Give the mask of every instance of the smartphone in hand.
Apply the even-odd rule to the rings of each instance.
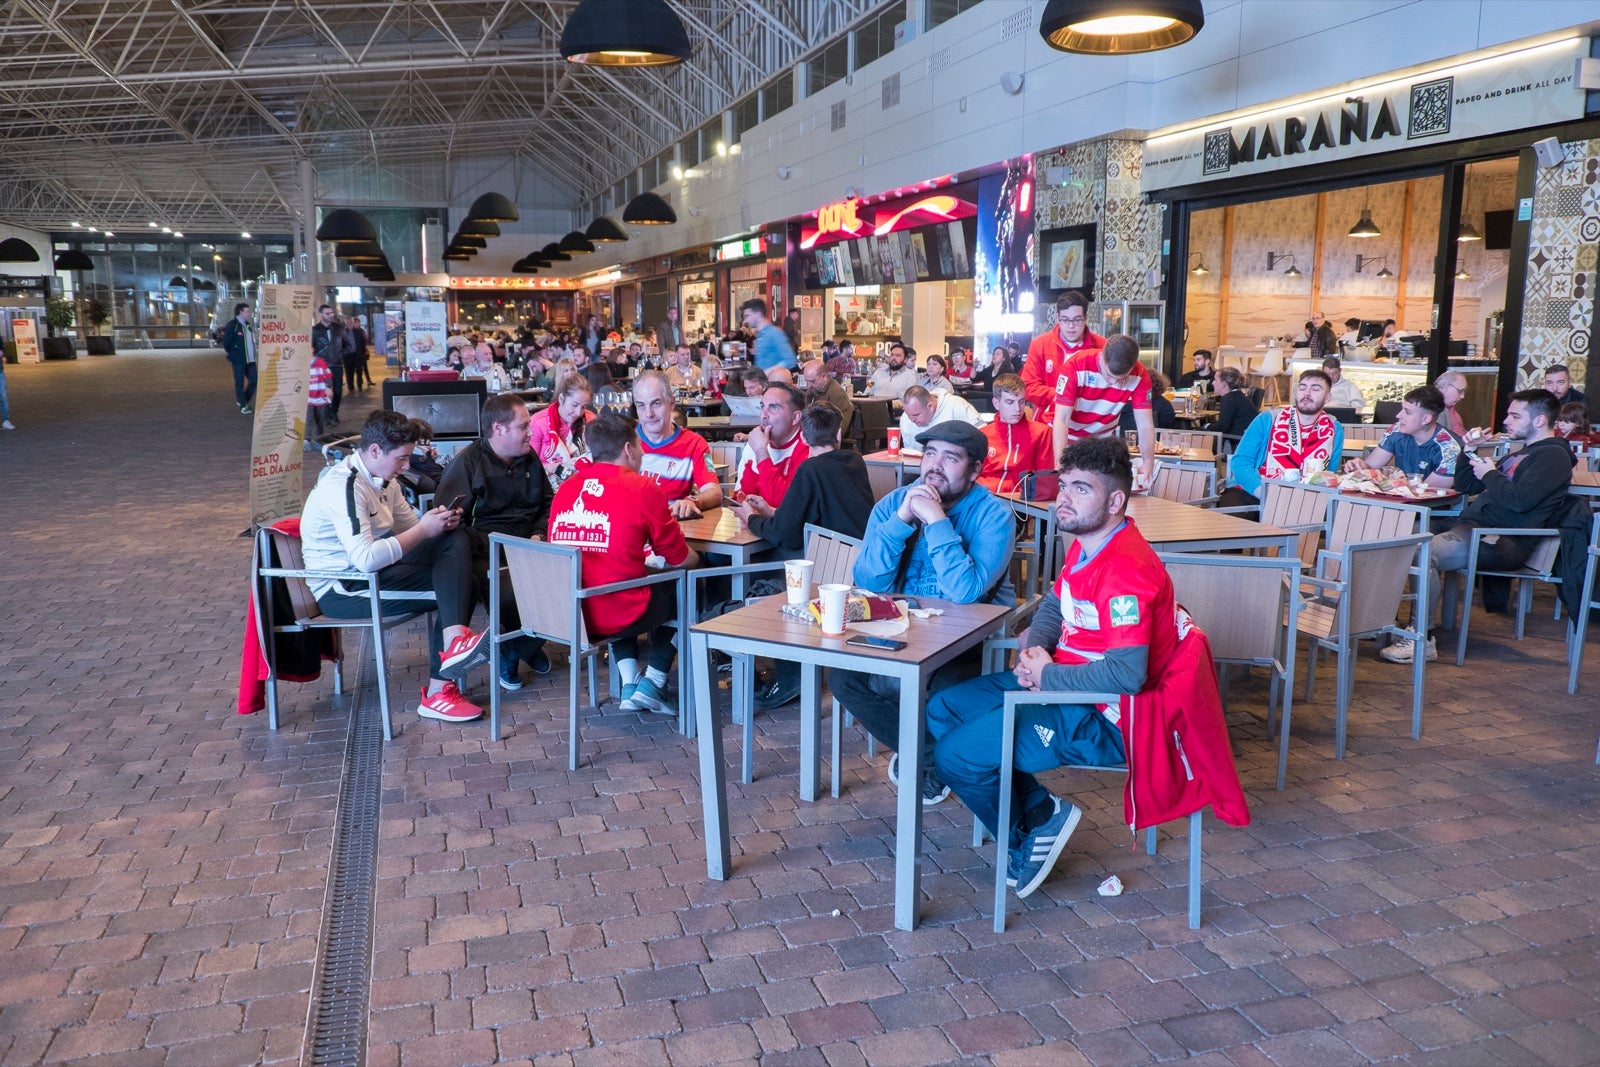
[[[466,498],[465,494],[458,494],[451,502],[448,506],[448,510],[456,511],[461,510]]]

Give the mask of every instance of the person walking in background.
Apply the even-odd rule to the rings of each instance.
[[[1101,350],[1106,346],[1106,339],[1087,329],[1088,298],[1079,290],[1068,290],[1057,298],[1057,321],[1054,327],[1032,339],[1020,372],[1027,389],[1027,398],[1034,407],[1034,419],[1045,424],[1053,424],[1056,405],[1069,358],[1081,352]]]
[[[0,357],[0,430],[9,431],[17,429],[9,417],[9,403],[4,368],[4,359]]]
[[[350,316],[346,321],[346,332],[350,342],[350,350],[346,360],[347,387],[352,392],[372,384],[368,363],[369,355],[369,338],[362,326],[360,318],[356,316]]]
[[[328,429],[328,410],[331,403],[331,370],[322,358],[314,354],[310,366],[307,396],[307,436],[303,443],[303,450],[310,450],[313,441],[319,441]]]
[[[342,394],[345,358],[348,342],[343,324],[337,317],[335,309],[331,305],[325,304],[318,309],[318,322],[313,326],[312,333],[313,354],[322,357],[331,372],[331,425],[338,426]]]
[[[257,370],[255,340],[251,326],[252,309],[248,301],[235,304],[234,316],[223,329],[222,345],[233,370],[236,401],[241,413],[249,415],[257,384]],[[10,429],[8,413],[2,412],[8,424],[3,428]],[[0,399],[4,389],[0,388]]]

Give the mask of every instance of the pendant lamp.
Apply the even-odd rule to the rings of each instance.
[[[585,230],[585,234],[590,240],[600,243],[623,242],[630,238],[619,222],[609,216],[602,215],[593,220]]]
[[[478,249],[486,249],[487,241],[484,237],[458,233],[452,238],[451,244],[458,247]]]
[[[562,55],[572,63],[612,67],[676,65],[690,58],[692,51],[683,23],[665,0],[582,0],[569,17],[561,33],[560,48]]]
[[[458,228],[457,233],[478,236],[486,238],[497,237],[501,235],[500,226],[496,223],[485,219],[467,218]]]
[[[678,220],[676,213],[666,200],[654,192],[646,191],[633,198],[624,210],[623,221],[630,224],[641,225],[674,225]]]
[[[1203,29],[1204,17],[1201,0],[1048,0],[1038,30],[1048,45],[1060,51],[1093,55],[1125,55],[1155,51],[1185,43]]]
[[[19,263],[40,262],[40,257],[36,249],[30,244],[22,239],[13,237],[0,242],[0,262]]]
[[[1470,222],[1464,221],[1459,228],[1457,242],[1463,242],[1482,241],[1483,237],[1480,231]]]
[[[519,211],[510,199],[501,194],[491,192],[480,195],[472,204],[467,215],[468,219],[498,223],[519,221]]]
[[[464,250],[459,251],[446,249],[441,258],[450,261],[463,261],[472,259],[472,253],[468,251]]]
[[[560,249],[556,243],[552,242],[541,249],[539,253],[542,258],[550,260],[552,263],[557,262],[566,262],[571,261],[571,256]]]
[[[168,280],[168,289],[184,288],[188,288],[188,282],[183,276],[175,276]]]
[[[530,275],[538,273],[539,268],[531,264],[525,259],[518,261],[512,265],[510,273]]]
[[[1364,206],[1358,221],[1348,232],[1348,236],[1355,238],[1368,238],[1381,236],[1382,232],[1372,219],[1370,206]]]
[[[319,241],[338,243],[376,242],[377,234],[371,222],[362,214],[350,209],[337,209],[325,215],[314,236]]]
[[[55,270],[78,271],[91,271],[95,269],[94,261],[86,254],[80,250],[73,249],[64,251],[57,256],[54,262]]]
[[[570,232],[562,238],[558,245],[561,251],[573,254],[586,254],[595,252],[595,244],[583,232],[574,230]]]

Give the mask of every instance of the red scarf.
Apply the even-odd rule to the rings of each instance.
[[[1314,458],[1322,461],[1324,470],[1334,468],[1336,458],[1331,455],[1334,439],[1338,426],[1337,421],[1323,411],[1318,414],[1310,427],[1302,427],[1296,411],[1291,407],[1280,410],[1273,418],[1263,462],[1258,471],[1264,479],[1279,479],[1286,469],[1301,469],[1306,460]]]

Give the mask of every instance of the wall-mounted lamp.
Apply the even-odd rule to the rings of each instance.
[[[1293,254],[1269,252],[1267,258],[1267,269],[1272,272],[1278,264],[1287,261],[1289,265],[1283,272],[1286,276],[1299,277],[1302,273],[1295,264],[1296,258]]]
[[[1381,264],[1376,276],[1380,278],[1388,278],[1394,276],[1393,272],[1387,268],[1387,256],[1365,256],[1357,253],[1356,274],[1362,273],[1365,267],[1375,263]]]
[[[1457,242],[1483,241],[1483,237],[1480,231],[1469,221],[1463,221],[1458,231]]]
[[[1203,276],[1209,274],[1210,270],[1205,265],[1202,254],[1197,251],[1189,252],[1189,259],[1192,264],[1198,257],[1199,262],[1191,268],[1190,273],[1197,276]]]
[[[1454,277],[1458,280],[1470,280],[1471,276],[1464,266],[1456,272]]]

